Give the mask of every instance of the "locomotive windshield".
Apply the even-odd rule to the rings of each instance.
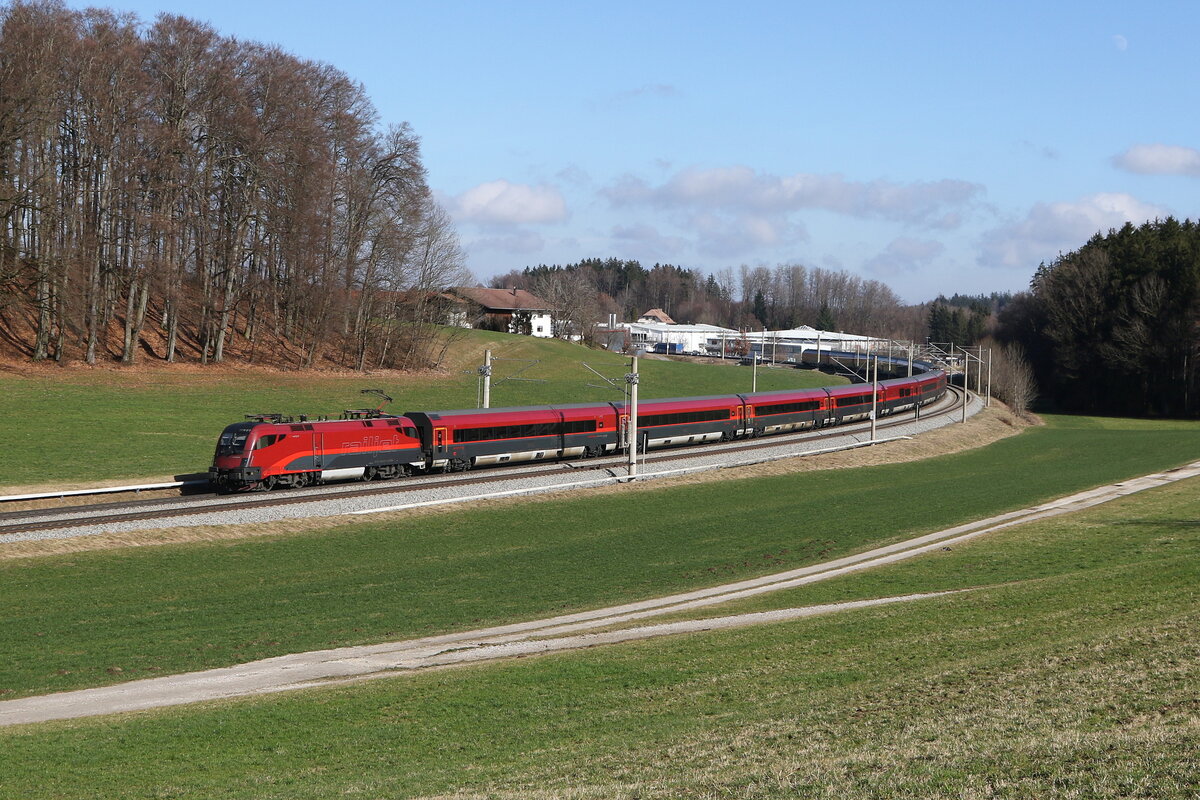
[[[247,438],[255,423],[238,423],[229,426],[223,431],[219,439],[216,452],[216,456],[225,456],[239,454],[243,452]]]

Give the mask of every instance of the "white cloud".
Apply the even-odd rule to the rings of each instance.
[[[1118,34],[1111,36],[1114,47],[1119,51],[1125,52],[1128,48],[1128,41],[1125,36]]]
[[[686,226],[696,238],[698,247],[705,255],[726,258],[738,257],[763,249],[808,240],[807,232],[802,224],[791,222],[783,215],[741,213],[732,215],[710,211],[701,211],[689,217]]]
[[[564,183],[582,187],[591,184],[591,178],[588,172],[577,165],[572,164],[556,173],[555,177]]]
[[[645,259],[679,259],[690,247],[686,239],[664,234],[655,227],[645,223],[635,223],[631,225],[615,225],[611,230],[611,236],[621,255],[631,255],[636,258]]]
[[[1156,143],[1135,145],[1112,159],[1114,165],[1126,171],[1143,174],[1175,175],[1200,177],[1200,150],[1188,147]]]
[[[515,184],[502,179],[478,185],[458,195],[453,204],[455,215],[459,220],[491,225],[536,224],[561,222],[567,218],[566,200],[556,188],[545,184],[537,185]]]
[[[900,237],[890,242],[883,252],[868,260],[863,266],[868,272],[883,276],[892,276],[900,273],[913,271],[937,258],[945,251],[944,245],[937,241]]]
[[[542,236],[534,232],[522,230],[518,230],[510,235],[478,238],[469,242],[468,246],[470,250],[496,252],[508,254],[525,255],[544,251],[546,243]]]
[[[803,209],[822,209],[861,218],[880,218],[903,223],[933,227],[958,226],[962,217],[951,210],[971,204],[983,191],[983,186],[962,181],[944,180],[929,182],[898,183],[882,180],[866,182],[850,181],[841,175],[800,173],[784,176],[761,174],[745,165],[706,169],[689,169],[680,171],[658,186],[652,186],[640,178],[626,175],[602,192],[614,206],[648,204],[667,208],[707,210],[729,213],[783,214]]]
[[[1085,197],[1074,203],[1039,203],[1032,208],[1024,220],[1003,226],[987,233],[981,238],[978,262],[985,266],[1030,270],[1042,261],[1049,262],[1061,253],[1078,249],[1095,233],[1121,227],[1127,221],[1139,224],[1147,220],[1165,217],[1169,212],[1164,208],[1144,203],[1125,193],[1100,193]]]

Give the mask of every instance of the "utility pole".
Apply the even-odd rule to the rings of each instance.
[[[637,423],[638,405],[638,388],[639,378],[637,364],[637,356],[632,356],[631,361],[631,372],[624,377],[631,393],[627,426],[628,438],[628,474],[631,479],[636,477],[637,463],[636,459],[638,431]]]
[[[991,394],[991,378],[992,356],[992,349],[988,347],[987,356],[987,375],[986,398],[986,402],[985,406],[990,408]]]
[[[490,408],[490,395],[492,368],[491,359],[492,354],[490,350],[485,350],[483,365],[479,369],[479,373],[482,377],[483,382],[482,395],[482,408]]]
[[[757,366],[760,354],[751,349],[752,365],[752,392],[757,392]]]
[[[962,412],[962,423],[966,424],[967,418],[967,407],[969,399],[969,355],[964,347],[962,350],[963,356],[963,386],[964,392]],[[953,355],[953,345],[950,353]]]
[[[878,388],[878,357],[876,354],[873,365],[874,371],[872,386],[872,395],[871,424],[871,441],[875,442],[876,438],[877,418]]]

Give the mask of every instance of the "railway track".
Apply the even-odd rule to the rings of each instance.
[[[253,510],[330,501],[411,494],[439,487],[462,488],[550,475],[607,474],[618,479],[626,464],[625,456],[608,456],[596,459],[540,462],[527,466],[509,466],[482,468],[477,471],[428,476],[380,483],[335,484],[310,489],[281,491],[267,494],[220,496],[211,493],[16,511],[0,513],[0,543],[17,534],[48,532],[94,525],[152,521],[163,521],[203,514]],[[834,427],[724,443],[655,450],[641,464],[661,465],[695,458],[699,455],[744,454],[781,448],[791,444],[854,436],[871,429],[868,421]],[[931,419],[961,412],[964,401],[964,390],[950,385],[945,399],[920,411],[920,419]],[[884,431],[914,422],[912,411],[879,419],[877,430]]]

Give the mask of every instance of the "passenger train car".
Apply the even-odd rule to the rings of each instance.
[[[622,449],[628,439],[629,413],[623,402],[442,411],[410,411],[401,416],[376,414],[367,418],[295,422],[275,415],[257,415],[224,428],[208,475],[212,484],[221,491],[264,490],[278,486],[297,487],[331,480],[395,478],[419,471],[462,471],[473,467],[546,459],[595,457]],[[874,402],[879,416],[903,412],[938,400],[946,391],[946,373],[935,371],[878,382],[875,393],[871,384],[700,397],[650,400],[639,403],[636,429],[639,449],[691,444],[817,428],[868,419]]]

